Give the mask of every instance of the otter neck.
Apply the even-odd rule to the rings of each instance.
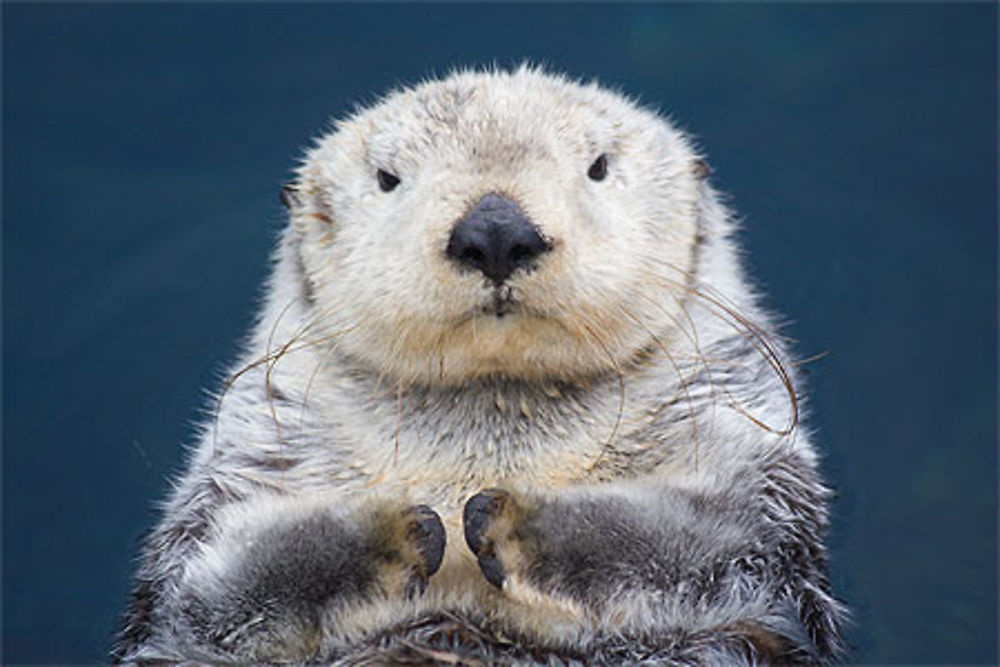
[[[355,372],[346,374],[351,380],[337,383],[344,399],[336,402],[355,412],[344,424],[359,423],[356,419],[367,417],[364,428],[353,434],[342,429],[345,445],[356,449],[374,468],[389,469],[412,466],[423,471],[438,465],[462,467],[462,474],[478,483],[530,478],[536,475],[565,475],[568,479],[586,477],[621,428],[625,386],[616,376],[592,378],[587,382],[531,381],[494,377],[474,380],[457,387],[404,386],[371,373]],[[330,376],[343,377],[343,367]]]

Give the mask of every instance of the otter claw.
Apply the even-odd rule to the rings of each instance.
[[[487,581],[498,589],[502,589],[506,574],[500,560],[494,555],[478,556],[478,563],[483,574]]]
[[[413,576],[407,584],[404,591],[405,599],[412,600],[425,592],[428,582],[427,578],[422,576]]]
[[[446,541],[446,535],[444,527],[437,513],[425,504],[410,508],[410,512],[415,516],[409,532],[410,536],[416,543],[417,548],[425,560],[425,569],[423,573],[423,583],[420,587],[420,593],[426,586],[426,579],[436,573],[440,567],[443,557]]]
[[[467,501],[463,513],[465,539],[471,551],[476,555],[481,570],[488,582],[501,589],[506,575],[502,564],[496,555],[492,541],[486,537],[486,533],[495,518],[502,512],[510,497],[509,493],[498,489],[488,489],[476,494]]]

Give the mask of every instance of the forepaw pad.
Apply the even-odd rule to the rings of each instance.
[[[440,567],[444,552],[446,541],[446,535],[444,527],[437,513],[426,505],[419,505],[410,509],[412,520],[409,530],[409,536],[415,543],[419,552],[423,555],[426,563],[426,575],[430,576],[436,573]]]
[[[466,503],[463,514],[464,533],[467,545],[476,556],[482,573],[489,582],[498,588],[502,588],[507,573],[497,551],[497,542],[509,532],[511,521],[503,521],[516,513],[516,504],[510,493],[497,489],[488,489],[474,495]]]
[[[414,546],[423,561],[406,586],[405,593],[408,598],[423,592],[426,588],[429,577],[436,573],[440,567],[443,557],[446,541],[446,535],[444,527],[437,513],[426,505],[419,505],[410,508],[407,512],[408,525],[406,531],[406,536]]]

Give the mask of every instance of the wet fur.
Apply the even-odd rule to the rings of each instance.
[[[843,609],[830,594],[823,541],[828,493],[818,477],[809,435],[799,424],[796,380],[772,324],[740,270],[731,218],[706,180],[704,163],[682,133],[617,94],[528,68],[510,72],[465,72],[396,93],[341,123],[311,149],[284,199],[291,209],[260,319],[146,545],[115,656],[119,660],[282,661],[524,663],[582,664],[640,662],[663,664],[824,663],[838,656]],[[515,199],[554,247],[529,270],[516,273],[501,293],[443,257],[449,229],[479,197],[497,191]],[[588,182],[587,167],[600,154],[610,155],[607,181]],[[380,193],[374,173],[381,168],[400,177],[398,190]],[[438,570],[434,525],[442,525],[447,541]]]

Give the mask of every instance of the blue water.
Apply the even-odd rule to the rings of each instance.
[[[329,120],[388,86],[465,64],[536,62],[619,86],[671,114],[707,150],[718,184],[744,217],[750,266],[776,309],[788,315],[799,355],[829,354],[808,366],[813,415],[826,473],[838,490],[832,536],[834,585],[856,610],[853,663],[997,663],[997,10],[994,4],[554,5],[306,5],[148,4],[72,5],[3,3],[3,662],[102,661],[126,594],[138,537],[152,522],[205,398],[250,321],[281,214],[275,195],[301,149]]]

